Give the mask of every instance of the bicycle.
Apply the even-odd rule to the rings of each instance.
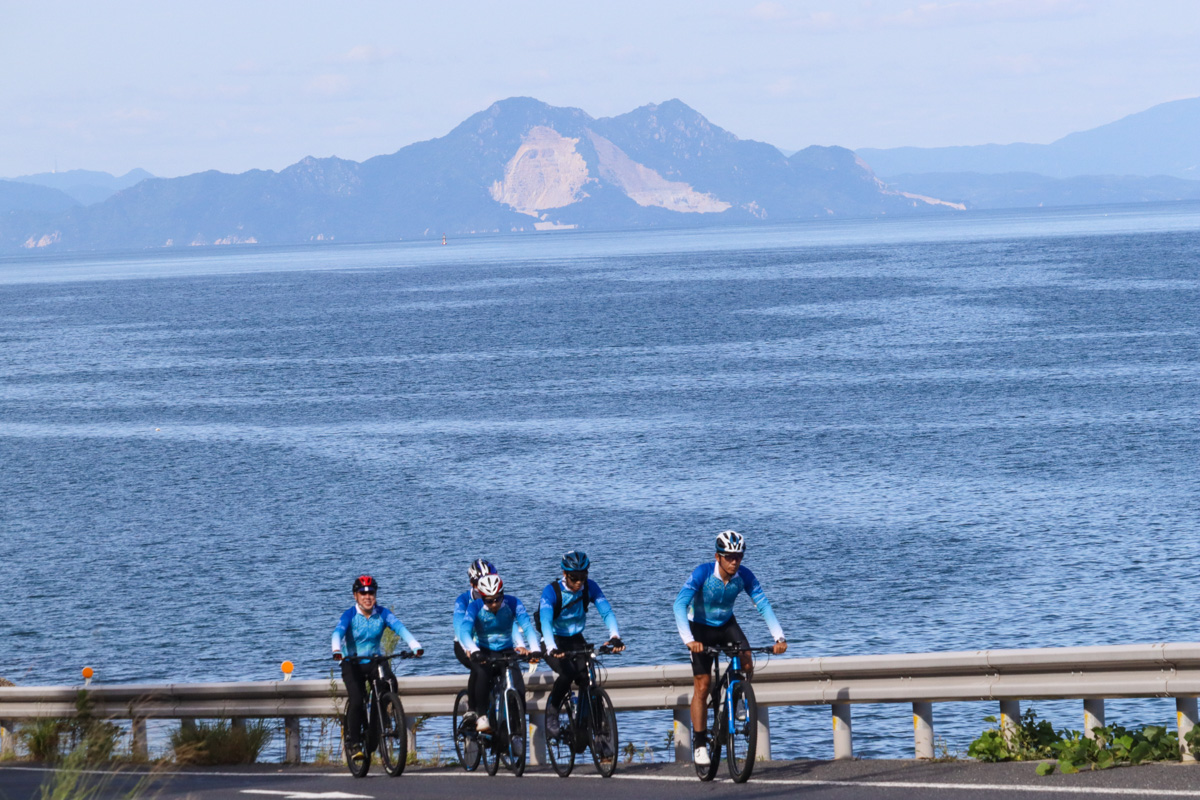
[[[502,664],[506,668],[491,681],[488,716],[492,731],[485,733],[463,727],[461,718],[470,707],[470,699],[465,689],[457,694],[453,711],[453,727],[456,751],[463,768],[469,772],[474,771],[482,759],[488,776],[496,776],[501,762],[517,776],[523,775],[527,761],[527,749],[526,744],[528,727],[524,694],[517,691],[512,676],[512,668],[517,663],[538,659],[538,654],[523,655],[513,654],[486,654],[483,663]]]
[[[344,714],[340,717],[342,746],[346,764],[351,774],[357,778],[365,777],[370,769],[373,752],[378,749],[381,761],[388,775],[396,778],[402,773],[407,762],[407,723],[403,706],[394,684],[385,678],[380,665],[397,658],[405,659],[415,657],[414,653],[404,652],[389,656],[376,655],[367,659],[364,665],[369,670],[364,705],[365,726],[361,756],[355,757],[352,753],[347,735],[348,715]]]
[[[555,772],[561,777],[568,777],[573,769],[576,756],[590,747],[594,764],[602,777],[611,777],[616,769],[619,750],[618,731],[615,711],[609,695],[603,688],[603,672],[594,647],[563,652],[564,659],[580,656],[586,657],[586,670],[577,684],[578,692],[573,687],[556,709],[547,702],[545,724],[547,753]],[[554,737],[549,736],[550,720],[557,716],[559,734]],[[613,653],[613,648],[605,644],[598,649],[601,656]]]
[[[742,670],[741,657],[743,653],[773,653],[774,647],[743,648],[735,647],[706,647],[703,652],[714,656],[713,676],[708,707],[713,724],[706,746],[709,757],[709,765],[695,764],[696,773],[702,781],[712,781],[718,771],[722,746],[726,747],[728,774],[735,783],[742,783],[748,780],[753,770],[757,743],[757,706],[750,680]],[[729,659],[726,671],[721,674],[720,655],[724,655]]]

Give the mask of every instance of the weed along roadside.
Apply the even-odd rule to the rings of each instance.
[[[1056,768],[1064,774],[1073,774],[1083,770],[1102,770],[1117,766],[1181,760],[1182,756],[1178,734],[1162,726],[1150,725],[1129,729],[1117,724],[1093,727],[1089,732],[1065,729],[1056,731],[1048,720],[1039,720],[1034,709],[1028,708],[1016,725],[1005,725],[1002,718],[989,716],[984,719],[998,726],[986,730],[969,745],[967,755],[981,762],[1038,761],[1036,773],[1042,776],[1052,774]],[[1200,743],[1200,728],[1194,727],[1184,735],[1186,749],[1193,752]]]

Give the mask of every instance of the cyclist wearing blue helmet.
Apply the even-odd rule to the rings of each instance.
[[[497,569],[491,562],[483,558],[478,558],[469,565],[468,572],[470,588],[459,596],[456,600],[453,616],[453,627],[456,634],[463,619],[467,608],[471,602],[481,597],[477,589],[478,581],[485,575],[497,575]],[[454,652],[458,661],[470,671],[467,688],[470,696],[474,696],[476,677],[469,656],[455,635]]]
[[[557,709],[573,684],[586,675],[586,663],[578,656],[565,658],[564,651],[584,649],[588,646],[583,635],[588,604],[594,604],[608,629],[610,636],[608,643],[617,653],[624,649],[611,605],[598,585],[587,576],[591,561],[583,551],[572,550],[561,558],[562,578],[551,583],[543,591],[536,616],[547,653],[546,661],[557,674],[548,702]],[[557,715],[549,715],[548,725],[553,728],[559,721]],[[558,730],[548,730],[547,735],[554,738],[559,734]]]
[[[745,552],[745,538],[735,531],[727,530],[716,535],[716,564],[704,563],[695,569],[676,597],[673,608],[679,634],[690,651],[694,681],[694,691],[691,703],[694,755],[697,764],[708,766],[706,704],[710,686],[713,656],[704,653],[704,648],[712,646],[740,646],[749,649],[749,643],[733,614],[733,606],[738,594],[744,591],[753,601],[775,640],[773,653],[782,654],[788,648],[783,631],[759,582],[752,572],[741,565]],[[742,658],[747,674],[752,673],[753,662],[747,651]]]

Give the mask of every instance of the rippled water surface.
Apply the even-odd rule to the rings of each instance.
[[[328,635],[356,574],[375,573],[390,604],[431,651],[417,671],[455,672],[449,615],[471,557],[493,557],[512,591],[532,603],[566,548],[586,548],[632,648],[622,664],[684,661],[669,605],[692,566],[711,557],[713,532],[730,526],[748,534],[748,566],[762,578],[798,656],[1196,639],[1200,382],[1200,212],[1193,206],[981,216],[964,219],[795,225],[756,230],[541,236],[427,244],[240,251],[179,256],[0,261],[0,674],[22,683],[70,682],[87,663],[106,681],[271,678],[286,657],[308,678],[327,674]],[[856,744],[862,756],[911,753],[908,711],[896,706],[856,709]],[[829,755],[828,709],[775,709],[775,755]],[[964,748],[990,705],[939,706],[939,733]],[[1169,719],[1170,700],[1114,704],[1109,717],[1128,724]],[[632,717],[627,736],[661,748],[669,716]],[[1056,724],[1079,726],[1075,704],[1044,704]],[[768,637],[749,603],[738,612],[753,641]]]

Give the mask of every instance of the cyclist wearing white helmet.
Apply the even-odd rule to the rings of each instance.
[[[749,649],[749,643],[733,614],[733,606],[738,594],[744,591],[754,603],[776,641],[772,652],[780,654],[786,651],[787,645],[782,629],[759,582],[752,572],[741,565],[745,552],[745,538],[735,531],[727,530],[716,535],[716,564],[704,563],[695,569],[676,597],[673,608],[679,634],[690,651],[694,681],[694,691],[691,703],[694,755],[696,763],[707,766],[709,759],[705,745],[707,738],[707,699],[710,687],[713,656],[703,653],[704,648],[712,646],[740,646]],[[741,659],[747,674],[752,673],[752,659],[747,651]]]
[[[456,600],[453,616],[453,628],[457,632],[460,624],[470,603],[481,596],[476,589],[479,579],[485,575],[497,575],[497,569],[491,562],[483,558],[478,558],[469,565],[468,572],[470,588],[459,596]],[[469,656],[457,639],[456,633],[454,647],[455,658],[470,671],[472,666]],[[468,696],[473,696],[476,680],[476,674],[472,669],[468,682]]]
[[[471,658],[470,665],[475,683],[471,698],[472,712],[463,716],[464,725],[475,723],[477,730],[485,733],[491,729],[487,716],[488,694],[492,679],[503,667],[483,662],[483,657],[488,653],[529,655],[529,644],[537,641],[534,626],[521,601],[513,595],[505,596],[503,581],[497,574],[485,574],[477,581],[476,590],[480,596],[468,605],[456,631],[458,641]],[[515,688],[524,696],[524,683],[519,670],[512,670]]]

